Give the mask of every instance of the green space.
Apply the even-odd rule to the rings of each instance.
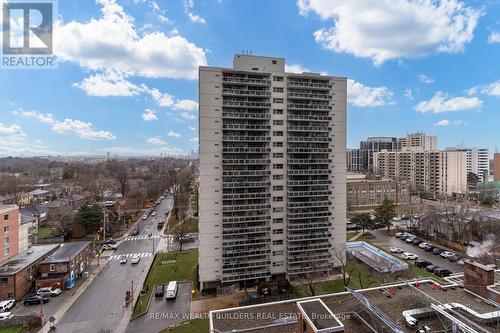
[[[18,333],[22,332],[23,329],[22,326],[14,326],[16,327],[4,328],[0,328],[0,333]]]
[[[132,319],[146,312],[155,285],[160,284],[166,284],[170,281],[192,281],[195,286],[196,269],[198,262],[198,251],[186,251],[184,252],[176,252],[162,253],[157,255],[152,265],[145,283],[144,289],[147,290],[145,294],[139,297],[133,312]]]
[[[347,242],[349,240],[357,234],[357,232],[355,231],[350,231],[352,232],[347,232],[346,234],[346,238]]]
[[[191,217],[184,222],[186,228],[186,232],[189,233],[197,233],[198,231],[198,219]]]
[[[175,328],[162,330],[160,333],[199,333],[208,332],[209,330],[209,320],[207,319],[194,319],[196,320],[192,320],[186,321],[181,323],[177,326]]]
[[[196,200],[192,200],[191,203],[191,207],[193,211],[197,211],[198,205],[197,201]]]
[[[37,236],[38,239],[43,239],[51,236],[52,235],[52,231],[51,228],[47,227],[43,227],[39,228]]]

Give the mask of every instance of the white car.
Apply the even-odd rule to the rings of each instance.
[[[145,213],[142,217],[143,220],[146,220],[148,217],[147,213],[146,215]]]
[[[421,247],[422,249],[426,247],[427,245],[431,245],[432,244],[425,242],[423,242],[418,245],[420,249]]]
[[[155,211],[153,211],[152,214],[153,217],[157,215],[157,212]]]
[[[122,255],[119,257],[120,263],[121,264],[126,264],[127,262],[127,257],[126,255]]]
[[[138,254],[134,254],[132,257],[131,262],[131,264],[138,264],[140,260],[140,256]]]
[[[404,258],[402,259],[409,260],[414,260],[418,259],[418,256],[416,254],[412,253],[404,252],[406,253],[403,253],[402,257]]]
[[[5,312],[6,312],[11,309],[15,306],[15,299],[7,299],[3,301],[0,301],[0,313]]]
[[[0,314],[0,321],[9,319],[13,317],[13,314],[10,312],[3,312],[1,313]]]
[[[405,234],[402,232],[397,232],[395,235],[395,237],[399,238]]]
[[[442,256],[440,257],[447,258],[454,255],[454,253],[453,252],[445,251],[440,254]]]
[[[45,287],[38,289],[37,294],[40,295],[45,294],[54,297],[60,295],[62,291],[60,288],[48,287]]]
[[[411,243],[416,237],[415,236],[412,236],[407,238],[406,239],[405,241],[408,243]]]
[[[395,253],[403,253],[404,251],[403,249],[396,247],[391,247],[390,250],[390,252]]]
[[[463,266],[465,261],[463,260],[465,259],[461,259],[456,262],[459,266],[460,265]]]

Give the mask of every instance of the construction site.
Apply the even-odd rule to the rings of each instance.
[[[399,281],[378,287],[354,291],[347,287],[345,292],[257,305],[213,311],[210,314],[210,333],[234,333],[238,332],[259,333],[315,333],[346,332],[366,333],[381,332],[456,332],[477,333],[500,332],[500,271],[474,262],[466,262],[463,273],[457,274],[441,280],[423,280]]]

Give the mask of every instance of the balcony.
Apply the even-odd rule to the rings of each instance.
[[[222,118],[233,119],[260,119],[264,120],[266,119],[270,119],[271,117],[269,114],[265,113],[254,113],[243,111],[239,112],[223,112]]]
[[[307,115],[302,115],[288,114],[287,120],[310,121],[331,121],[333,117],[327,116]]]
[[[312,82],[296,81],[289,80],[288,82],[288,86],[291,87],[313,88],[318,89],[330,89],[331,86],[330,86],[328,82],[320,83],[316,82]]]
[[[290,110],[302,110],[306,109],[311,110],[331,110],[332,108],[333,107],[329,105],[317,104],[305,104],[291,103],[287,105],[287,108]]]
[[[223,212],[232,212],[240,211],[261,210],[267,210],[271,208],[271,204],[256,204],[252,205],[224,205],[223,208]]]
[[[289,201],[286,206],[290,209],[295,209],[319,207],[323,207],[325,208],[331,205],[331,201],[316,201],[310,202],[312,201],[306,202],[291,202]]]
[[[235,182],[229,181],[223,181],[223,189],[238,188],[252,188],[267,187],[271,185],[272,184],[268,181],[251,182],[241,181]]]
[[[332,162],[332,160],[326,159],[288,159],[288,164],[328,164]]]
[[[271,150],[271,148],[251,147],[224,147],[222,150],[223,153],[246,153],[244,154],[251,153],[269,153]]]
[[[223,102],[223,106],[235,107],[254,108],[270,108],[271,104],[267,102],[261,102],[241,101],[232,101],[224,100]]]
[[[270,175],[270,171],[268,170],[229,170],[227,171],[223,171],[223,176],[231,177],[246,176],[265,176]],[[223,181],[226,180],[224,177]]]
[[[270,137],[266,136],[235,136],[223,135],[223,141],[229,141],[242,142],[240,141],[246,142],[244,141],[251,142],[265,142],[270,141]]]
[[[239,193],[227,194],[223,194],[223,200],[238,200],[257,199],[265,199],[270,197],[272,195],[269,193],[264,192],[262,193]]]
[[[223,83],[234,83],[238,84],[259,85],[266,85],[266,86],[271,84],[271,81],[267,79],[257,79],[251,78],[233,77],[227,76],[222,78]]]
[[[224,130],[239,130],[258,131],[267,131],[271,129],[271,125],[260,125],[240,124],[224,124],[223,127]]]
[[[289,136],[288,139],[289,142],[327,142],[331,141],[331,138],[325,137],[303,137],[293,136]]]
[[[320,212],[300,213],[289,213],[287,214],[287,218],[288,220],[297,219],[301,219],[316,218],[320,217],[331,216],[332,214],[331,212],[327,211],[322,211],[324,212]]]
[[[237,273],[233,275],[229,275],[225,272],[222,277],[222,282],[225,283],[232,283],[244,280],[262,279],[271,277],[271,272],[267,269],[265,269],[260,272],[250,273],[240,274],[242,273]]]
[[[304,93],[306,92],[288,92],[288,95],[289,99],[308,99],[327,100],[331,100],[332,98],[330,95],[326,94]]]
[[[307,132],[328,132],[331,130],[327,127],[323,126],[288,126],[287,129],[288,131]]]
[[[271,160],[267,159],[223,159],[222,162],[223,165],[256,165],[269,164]]]
[[[289,176],[298,175],[326,175],[331,174],[331,170],[327,169],[317,169],[297,170],[291,170],[289,169],[287,173]]]
[[[266,90],[251,90],[231,89],[223,89],[223,93],[222,91],[223,97],[224,95],[231,96],[239,96],[243,95],[253,97],[269,97],[271,94],[271,92]]]
[[[303,154],[320,153],[330,153],[332,150],[328,148],[288,148],[287,151],[289,153],[299,153]]]
[[[308,197],[323,196],[327,196],[331,194],[333,192],[329,191],[288,191],[288,194],[287,194],[289,198],[294,197]]]

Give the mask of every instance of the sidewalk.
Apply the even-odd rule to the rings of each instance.
[[[74,294],[60,307],[54,315],[55,321],[55,327],[57,324],[62,317],[77,300],[83,293],[104,268],[107,264],[107,260],[100,258],[100,264],[101,265],[97,266],[97,258],[94,258],[92,263],[91,263],[90,267],[95,266],[94,271],[90,273],[90,275],[82,284]],[[50,332],[50,323],[47,317],[46,322],[39,331],[39,333],[45,333]]]

